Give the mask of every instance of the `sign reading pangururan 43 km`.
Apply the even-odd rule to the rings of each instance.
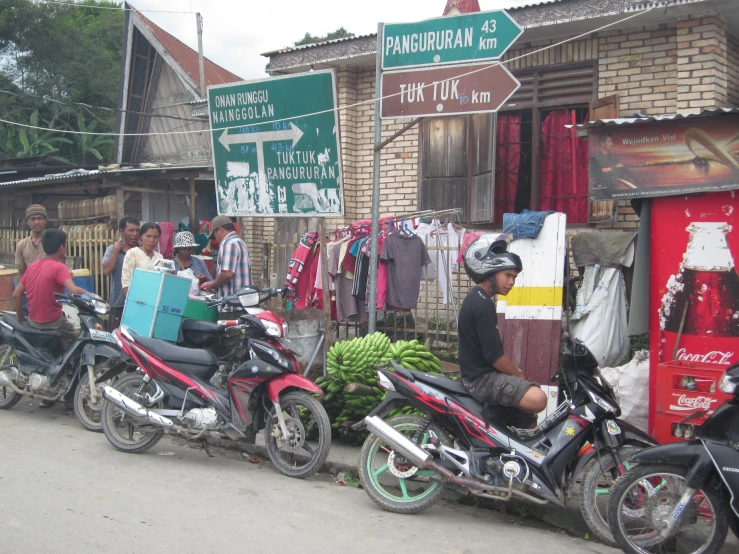
[[[524,31],[505,11],[492,11],[431,19],[412,23],[385,25],[382,49],[382,66],[383,70],[474,61],[492,60],[501,57]]]
[[[208,96],[218,213],[231,216],[343,215],[341,156],[339,145],[334,76],[331,70],[209,87]]]

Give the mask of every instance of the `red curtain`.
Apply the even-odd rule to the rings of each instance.
[[[502,222],[503,214],[514,212],[517,187],[519,179],[519,175],[521,148],[520,144],[521,134],[521,116],[517,114],[499,114],[497,118],[495,179],[494,202],[494,221],[498,223]]]
[[[549,114],[543,122],[541,132],[540,211],[553,210],[567,214],[567,223],[588,223],[588,143],[572,135],[573,130],[564,127],[573,124],[573,112],[566,110],[556,110]]]

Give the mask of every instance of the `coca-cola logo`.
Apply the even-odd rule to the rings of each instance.
[[[701,396],[691,397],[685,394],[681,394],[677,400],[677,405],[671,405],[669,409],[679,411],[702,410],[710,410],[712,404],[718,401],[717,400],[707,396]]]
[[[704,354],[698,354],[688,353],[685,348],[679,348],[677,355],[678,361],[696,362],[723,365],[728,365],[736,352],[711,351]]]

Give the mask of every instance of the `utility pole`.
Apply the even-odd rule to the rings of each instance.
[[[203,33],[203,20],[199,11],[196,16],[198,43],[199,75],[200,77],[200,91],[202,100],[206,98],[206,88],[204,64],[203,45],[202,39]]]

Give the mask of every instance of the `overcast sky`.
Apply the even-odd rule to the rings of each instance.
[[[441,16],[447,0],[185,0],[132,0],[130,5],[141,10],[175,10],[200,12],[204,19],[204,54],[211,60],[245,79],[265,78],[264,69],[268,60],[260,54],[289,46],[309,32],[317,37],[342,27],[358,35],[376,33],[378,22],[409,22]],[[144,11],[144,15],[191,47],[197,50],[197,35],[194,14],[149,13]],[[482,10],[493,10],[541,2],[536,0],[478,0]]]

